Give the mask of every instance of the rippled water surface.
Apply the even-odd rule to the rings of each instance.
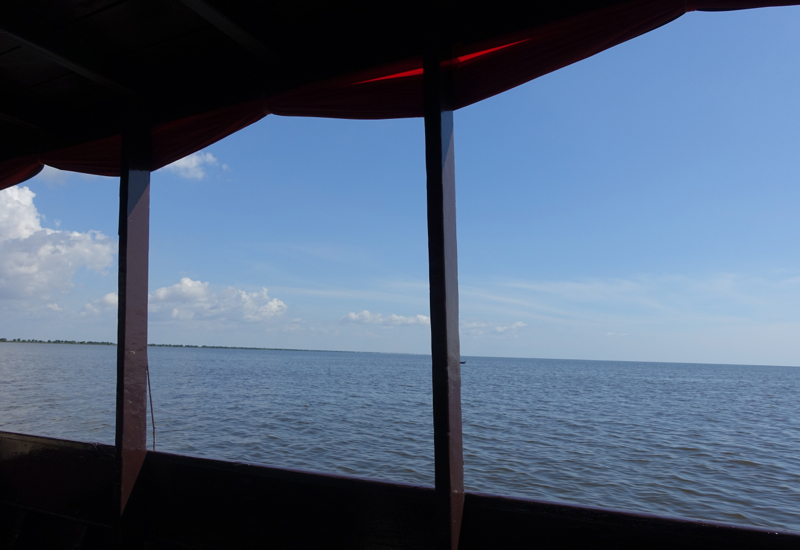
[[[466,484],[472,490],[800,531],[800,368],[776,367],[490,358],[469,357],[462,369]],[[389,354],[150,348],[158,450],[422,484],[433,482],[431,399],[428,357]],[[48,345],[0,343],[0,430],[113,443],[115,347],[107,346]]]

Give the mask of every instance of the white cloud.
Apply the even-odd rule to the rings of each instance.
[[[73,287],[72,278],[78,270],[85,267],[98,273],[113,263],[118,244],[97,230],[83,233],[57,230],[41,227],[42,216],[33,203],[34,193],[26,186],[17,186],[0,191],[0,299],[7,298],[15,299],[39,296],[46,299],[49,292],[64,292]]]
[[[86,304],[80,314],[80,316],[84,317],[88,315],[99,315],[104,311],[116,311],[118,303],[118,296],[116,292],[111,292],[99,299]]]
[[[516,321],[510,325],[500,326],[494,326],[493,331],[497,333],[503,333],[507,331],[514,330],[520,328],[526,327],[528,325],[525,323],[520,321]]]
[[[47,183],[65,183],[67,178],[67,172],[45,165],[42,170],[37,176],[43,180]]]
[[[199,180],[204,179],[207,174],[206,168],[210,166],[218,166],[218,160],[209,152],[196,152],[172,163],[163,168],[167,170],[176,173],[181,177],[189,179],[195,179]],[[222,166],[227,167],[227,165]]]
[[[394,314],[386,316],[379,313],[374,314],[366,310],[359,313],[351,312],[341,318],[341,323],[371,324],[391,326],[414,325],[427,325],[431,323],[429,317],[423,315],[407,316],[402,316]]]
[[[279,316],[287,311],[287,304],[276,298],[270,298],[266,288],[251,293],[231,287],[216,291],[210,287],[208,282],[195,281],[185,276],[177,284],[155,290],[149,297],[149,309],[154,314],[184,320],[211,320],[249,322],[259,322],[271,317]]]
[[[112,292],[105,295],[100,301],[104,306],[111,308],[116,308],[118,304],[118,296],[116,292]]]
[[[473,320],[466,320],[460,323],[460,329],[462,333],[472,336],[476,336],[483,335],[487,333],[492,334],[511,334],[515,335],[516,330],[528,326],[526,323],[519,321],[509,324],[501,324],[481,322]]]
[[[33,203],[34,194],[29,188],[16,186],[3,190],[0,194],[0,242],[17,239],[24,239],[41,230],[41,216]]]
[[[208,282],[196,281],[184,276],[176,285],[158,288],[149,295],[149,311],[153,320],[173,322],[198,321],[215,321],[224,323],[255,323],[284,314],[288,309],[285,303],[279,299],[270,297],[266,288],[253,292],[248,292],[231,287],[215,290]],[[111,292],[86,304],[81,313],[81,317],[104,315],[117,310],[118,296],[116,292]],[[295,325],[301,320],[296,319],[291,322]]]

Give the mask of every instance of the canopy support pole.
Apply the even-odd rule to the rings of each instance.
[[[116,454],[118,472],[117,500],[120,519],[120,540],[122,548],[131,541],[130,522],[124,519],[132,514],[124,514],[146,456],[147,371],[148,281],[151,145],[149,126],[133,123],[123,134],[122,159],[120,183],[118,319],[117,361]]]
[[[437,48],[431,48],[424,61],[425,134],[427,182],[427,205],[430,299],[434,431],[435,487],[442,549],[454,550],[458,548],[464,500],[461,403],[461,395],[456,222],[455,178],[451,73],[440,65],[442,57]]]

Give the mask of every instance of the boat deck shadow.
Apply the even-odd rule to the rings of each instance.
[[[424,549],[437,547],[433,488],[328,475],[148,451],[145,465],[125,513],[139,537],[130,547],[153,549],[307,548]],[[0,545],[17,550],[48,548],[90,549],[115,547],[114,478],[114,447],[0,432]],[[683,520],[547,502],[472,493],[466,495],[460,549],[571,548],[601,549],[678,548],[800,548],[800,535],[708,522]]]

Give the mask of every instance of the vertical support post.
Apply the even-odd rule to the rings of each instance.
[[[116,448],[119,515],[123,514],[143,464],[146,453],[147,372],[148,282],[151,144],[149,126],[136,121],[123,134],[121,174],[120,179],[119,256],[117,365]]]
[[[459,541],[464,499],[461,404],[461,394],[456,223],[454,144],[452,101],[452,78],[448,67],[443,67],[440,47],[430,47],[424,59],[424,85],[429,265],[434,429],[435,489],[440,523],[441,549],[457,550]]]

